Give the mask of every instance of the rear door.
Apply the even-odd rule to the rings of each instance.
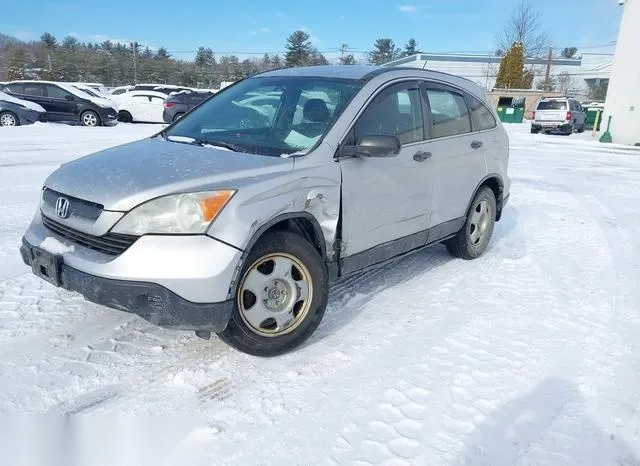
[[[74,121],[78,119],[78,97],[63,89],[53,84],[46,84],[45,89],[49,100],[50,112],[53,118],[59,121]]]
[[[429,241],[437,239],[443,234],[453,233],[460,227],[471,199],[477,187],[486,174],[485,151],[487,146],[491,144],[493,136],[490,131],[472,132],[472,122],[464,91],[438,83],[425,82],[421,90],[429,106],[428,121],[428,134],[430,138],[427,151],[432,154],[435,173],[433,191],[433,213],[431,217],[430,227],[434,229]]]
[[[7,89],[14,95],[19,98],[39,104],[47,111],[46,118],[51,120],[49,112],[51,108],[49,100],[46,96],[44,86],[38,83],[15,83],[7,86]]]
[[[427,155],[423,121],[424,105],[420,95],[418,82],[408,81],[389,85],[374,97],[352,127],[342,145],[357,145],[364,135],[393,135],[399,138],[402,146],[398,155],[384,158],[358,157],[340,160],[342,175],[342,210],[343,260],[342,269],[345,273],[380,262],[423,245],[427,242],[427,232],[431,210],[431,200],[434,181],[433,160]]]

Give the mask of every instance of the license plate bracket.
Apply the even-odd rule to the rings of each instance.
[[[60,255],[53,254],[43,249],[36,247],[31,247],[30,250],[32,271],[37,276],[58,287],[60,286],[60,275],[62,262],[62,256]]]

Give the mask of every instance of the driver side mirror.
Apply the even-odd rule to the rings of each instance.
[[[343,146],[338,153],[338,157],[342,158],[351,157],[392,157],[398,155],[401,148],[400,140],[395,136],[385,135],[367,135],[362,137],[360,143],[356,146]]]

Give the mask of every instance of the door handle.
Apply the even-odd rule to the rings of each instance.
[[[483,143],[482,141],[474,140],[471,144],[471,148],[475,150],[479,149],[482,147]]]
[[[426,160],[432,156],[432,152],[428,152],[418,151],[413,156],[413,160],[417,162],[422,162]]]

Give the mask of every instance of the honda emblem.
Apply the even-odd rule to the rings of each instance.
[[[63,218],[63,219],[68,217],[69,215],[69,203],[68,199],[62,197],[58,197],[56,201],[55,208],[55,212],[58,217]]]

